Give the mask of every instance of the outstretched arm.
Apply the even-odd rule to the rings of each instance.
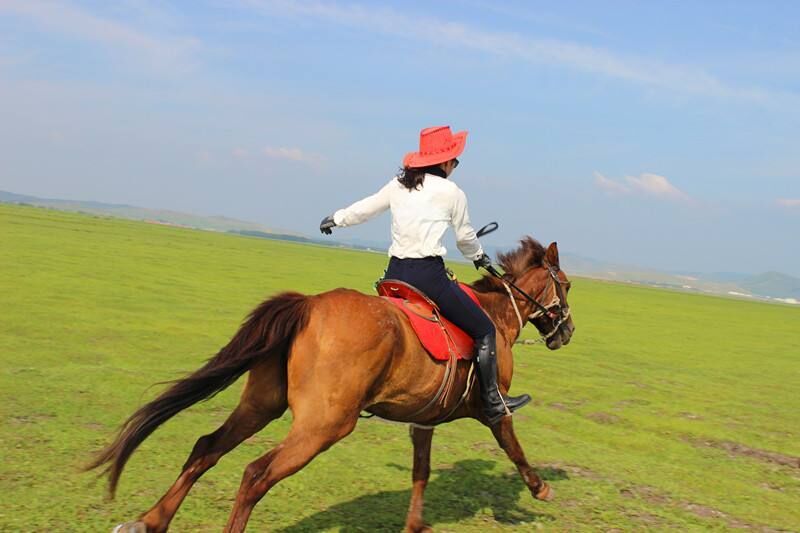
[[[468,213],[466,195],[459,189],[454,203],[451,222],[456,235],[457,247],[466,259],[474,261],[484,255],[484,253],[475,231],[471,224]]]
[[[343,227],[350,226],[362,223],[387,210],[390,205],[389,196],[389,192],[394,180],[393,180],[376,193],[354,203],[348,207],[336,211],[333,216],[333,220],[337,226]]]

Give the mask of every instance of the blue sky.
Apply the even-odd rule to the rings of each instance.
[[[419,129],[440,123],[471,131],[455,180],[467,193],[475,225],[498,219],[502,228],[489,244],[510,244],[524,234],[559,243],[561,249],[600,259],[674,270],[759,272],[773,269],[800,276],[800,49],[798,2],[496,2],[477,0],[428,2],[212,1],[162,3],[137,0],[106,2],[0,0],[0,189],[43,196],[105,201],[238,217],[313,235],[321,217],[379,188],[394,174],[404,153],[415,148]],[[383,240],[389,236],[387,218],[339,232],[339,236]]]

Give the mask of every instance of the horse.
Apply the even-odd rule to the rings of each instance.
[[[230,342],[196,371],[176,381],[152,401],[139,408],[124,422],[115,438],[85,469],[104,467],[112,499],[125,464],[137,447],[165,421],[199,401],[207,400],[249,372],[239,403],[219,429],[198,439],[176,481],[154,506],[134,521],[118,525],[116,533],[164,532],[194,483],[224,455],[290,409],[293,417],[290,429],[282,442],[246,467],[225,532],[243,532],[254,507],[277,482],[299,471],[319,454],[352,432],[363,411],[397,422],[409,423],[413,450],[412,495],[406,521],[406,531],[429,531],[423,520],[423,495],[429,477],[432,436],[436,425],[468,417],[489,425],[482,412],[479,391],[472,384],[472,361],[436,361],[424,350],[407,317],[386,299],[343,288],[314,295],[285,292],[264,301],[250,313]],[[535,325],[549,349],[555,350],[569,343],[575,328],[566,298],[571,283],[560,267],[556,242],[545,248],[531,237],[525,237],[517,250],[499,254],[498,262],[505,272],[502,279],[486,275],[470,285],[497,329],[498,384],[502,393],[509,391],[513,372],[512,347],[527,321]],[[534,499],[547,501],[552,498],[552,488],[530,467],[514,432],[511,415],[490,427],[494,437],[516,467]],[[432,403],[449,373],[451,386],[462,392]],[[510,291],[509,284],[525,292],[524,299]],[[358,355],[358,366],[344,360]]]

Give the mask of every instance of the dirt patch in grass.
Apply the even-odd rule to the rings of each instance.
[[[683,503],[683,508],[689,511],[697,516],[704,518],[725,518],[728,516],[721,511],[704,505],[692,503]]]
[[[711,439],[689,438],[684,439],[695,446],[719,449],[726,451],[730,456],[741,456],[753,458],[762,461],[796,469],[800,468],[800,457],[792,456],[776,452],[749,447],[749,446],[731,441],[719,441]]]
[[[773,491],[784,492],[785,489],[782,487],[771,483],[765,482],[764,483],[760,483],[759,486],[764,489]]]
[[[546,463],[548,464],[537,465],[537,469],[564,472],[569,475],[582,478],[595,480],[602,479],[601,475],[583,466],[570,464],[558,463]]]
[[[776,533],[782,530],[780,530],[761,525],[757,525],[746,522],[730,516],[721,511],[705,505],[695,503],[685,502],[681,505],[684,509],[701,518],[709,518],[724,521],[728,528],[754,530],[771,533]]]
[[[470,449],[486,454],[494,456],[499,457],[506,454],[502,450],[497,443],[493,442],[483,441],[479,441],[481,442],[476,442],[470,445]]]
[[[584,400],[576,400],[573,401],[552,402],[548,404],[549,407],[557,410],[564,411],[571,411],[575,409],[580,407],[586,403]]]
[[[665,505],[671,502],[671,498],[665,494],[652,487],[641,485],[636,486],[631,486],[620,489],[620,493],[623,497],[630,498],[635,498],[643,500],[651,504],[661,505]]]
[[[14,424],[25,425],[31,424],[35,424],[45,422],[55,419],[55,415],[49,414],[44,414],[38,413],[40,414],[14,415],[9,417],[9,421]]]
[[[615,403],[615,407],[621,408],[631,406],[642,406],[649,405],[651,402],[647,400],[636,398],[631,399],[627,399],[621,400]]]
[[[625,515],[629,518],[639,523],[646,528],[655,528],[664,529],[668,526],[662,518],[653,514],[642,511],[626,511]],[[617,530],[621,532],[625,530]]]
[[[692,502],[679,500],[653,487],[642,485],[634,485],[621,488],[620,493],[623,497],[641,499],[649,504],[663,507],[678,508],[688,512],[700,518],[721,521],[726,527],[734,529],[749,529],[771,533],[781,531],[762,525],[753,524],[731,516],[722,511],[706,505]],[[655,520],[659,520],[658,516],[654,516]]]
[[[587,418],[601,424],[614,424],[618,423],[621,419],[616,415],[604,412],[596,412],[588,415],[587,414]]]

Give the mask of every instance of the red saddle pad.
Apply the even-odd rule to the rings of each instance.
[[[425,348],[432,357],[438,360],[448,360],[452,353],[459,359],[472,359],[474,342],[472,338],[461,329],[441,315],[440,311],[434,302],[417,289],[406,283],[398,280],[384,279],[379,282],[376,288],[378,293],[405,313],[408,317],[414,330]],[[474,301],[480,305],[471,288],[459,282],[462,290]]]

